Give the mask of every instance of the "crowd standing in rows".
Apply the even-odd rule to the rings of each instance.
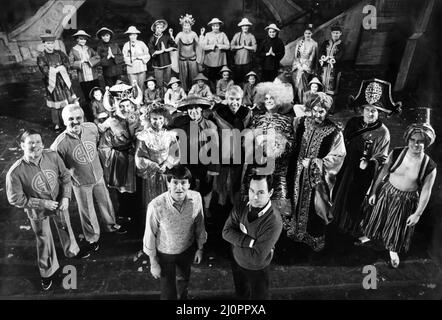
[[[399,266],[399,252],[409,249],[414,227],[427,205],[436,174],[436,165],[423,151],[437,138],[430,124],[412,124],[404,134],[406,147],[390,150],[390,134],[378,115],[398,113],[399,104],[392,101],[389,82],[380,80],[364,81],[353,104],[363,115],[351,118],[343,129],[329,117],[339,88],[340,70],[344,49],[339,25],[331,26],[331,38],[320,45],[312,38],[313,28],[310,24],[294,47],[294,57],[289,77],[279,64],[285,53],[285,45],[278,36],[280,29],[273,23],[265,27],[267,37],[258,42],[250,30],[253,24],[245,17],[237,24],[240,29],[230,41],[221,29],[223,22],[215,17],[207,24],[211,31],[201,28],[199,35],[191,30],[196,20],[188,13],[179,19],[183,30],[175,36],[164,19],[156,20],[151,27],[152,35],[147,45],[138,38],[140,31],[132,25],[125,32],[129,39],[121,49],[113,40],[114,31],[104,26],[95,33],[101,41],[96,51],[87,45],[90,35],[81,29],[73,35],[77,42],[68,55],[54,48],[55,37],[49,32],[42,36],[44,50],[36,60],[44,78],[46,103],[56,130],[64,129],[46,151],[39,131],[27,130],[20,136],[23,155],[9,170],[6,181],[8,201],[26,211],[37,239],[38,265],[44,290],[51,288],[53,275],[59,267],[49,221],[54,220],[66,256],[85,258],[98,249],[101,230],[124,235],[131,221],[144,231],[141,249],[150,258],[151,274],[161,280],[161,299],[186,299],[192,261],[200,264],[207,238],[206,225],[212,218],[211,205],[214,194],[220,206],[230,204],[233,208],[222,229],[222,236],[232,247],[232,269],[237,295],[245,299],[265,299],[269,297],[269,267],[280,238],[305,244],[317,253],[326,247],[326,228],[334,223],[341,232],[351,234],[360,246],[373,239],[381,241],[390,254],[392,267]],[[69,206],[73,188],[85,241],[78,245],[70,223]],[[75,74],[87,103],[81,107],[73,90],[71,77]],[[97,66],[102,68],[105,88],[100,87]],[[233,65],[228,66],[226,53],[233,50]],[[147,77],[149,60],[153,68],[153,75]],[[112,203],[110,191],[116,193],[118,201]]]

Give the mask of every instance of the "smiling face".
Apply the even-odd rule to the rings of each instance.
[[[222,74],[222,75],[223,80],[229,80],[230,77],[230,73],[228,71],[224,71]]]
[[[273,190],[268,191],[267,181],[266,179],[258,180],[251,179],[249,187],[249,193],[248,191],[249,197],[250,205],[255,208],[261,208],[265,206],[269,201],[273,193]]]
[[[53,41],[45,41],[44,43],[43,41],[43,46],[45,51],[49,53],[52,53],[54,50],[55,46],[55,42]]]
[[[134,108],[132,103],[128,100],[126,100],[124,101],[119,103],[117,108],[117,112],[119,116],[123,118],[127,118],[131,112],[134,112]]]
[[[268,92],[265,96],[264,105],[265,103],[265,108],[269,111],[273,110],[275,107],[276,106],[274,97],[269,93]]]
[[[248,32],[250,28],[250,26],[246,25],[244,26],[242,26],[241,29],[243,33],[248,33]]]
[[[178,83],[175,83],[171,84],[172,91],[173,90],[177,90],[179,86],[179,84]]]
[[[200,107],[194,106],[193,108],[189,108],[188,110],[188,114],[191,119],[195,121],[198,121],[202,116],[202,108]]]
[[[102,41],[106,43],[108,43],[110,41],[111,37],[110,33],[103,33],[101,37]]]
[[[235,114],[239,109],[241,105],[242,100],[242,96],[238,95],[228,95],[227,97],[227,101],[229,108],[231,111],[231,112]]]
[[[190,184],[188,179],[177,179],[173,178],[166,184],[168,184],[168,188],[170,193],[173,200],[178,201],[180,202],[184,200],[190,187]]]
[[[277,33],[277,31],[273,29],[268,29],[268,34],[270,38],[275,38]]]
[[[204,81],[202,80],[197,80],[197,84],[199,88],[202,88],[204,85]]]
[[[78,108],[66,113],[65,117],[63,118],[66,129],[68,132],[73,133],[77,135],[81,133],[81,125],[84,121],[84,116],[82,110]]]
[[[82,46],[86,45],[87,41],[87,38],[83,36],[79,36],[78,38],[77,36],[77,43]]]
[[[377,108],[376,108],[373,106],[365,106],[363,112],[363,119],[365,123],[370,124],[371,124],[377,121],[378,119],[379,114]]]
[[[326,117],[327,113],[326,109],[320,106],[314,106],[312,110],[312,116],[316,124],[322,124]]]
[[[153,81],[148,81],[147,84],[148,89],[153,91],[155,88],[155,82]]]
[[[248,79],[248,83],[252,85],[254,85],[256,82],[256,77],[252,75],[253,76],[249,76]]]
[[[31,160],[37,160],[41,157],[43,149],[44,148],[40,134],[33,134],[28,136],[27,136],[21,144],[21,149],[22,149],[24,153],[24,157]]]
[[[137,40],[138,36],[138,34],[134,33],[133,34],[129,34],[129,38],[131,42],[135,42]]]
[[[420,155],[424,152],[426,144],[426,140],[425,136],[421,133],[420,132],[416,132],[411,135],[408,141],[408,146],[412,154],[416,155]]]
[[[157,23],[155,26],[155,32],[156,34],[160,34],[164,32],[165,27],[164,23]]]
[[[151,113],[150,118],[150,122],[153,129],[158,131],[162,129],[165,123],[165,120],[164,116],[159,114]]]

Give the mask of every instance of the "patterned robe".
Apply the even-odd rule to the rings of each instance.
[[[305,41],[303,38],[296,43],[295,48],[295,56],[292,67],[293,72],[292,76],[293,84],[295,91],[298,97],[300,103],[303,103],[303,93],[307,90],[309,78],[311,74],[314,74],[316,65],[316,61],[318,52],[318,46],[317,42],[313,40],[309,41]]]
[[[307,243],[315,252],[323,249],[325,245],[325,227],[330,221],[330,194],[333,188],[335,177],[342,165],[346,153],[343,136],[338,127],[331,121],[327,119],[320,125],[316,124],[312,118],[303,117],[294,119],[295,147],[288,171],[288,185],[290,198],[292,202],[292,214],[283,217],[283,225],[288,237],[298,242]],[[309,164],[306,169],[302,162],[305,158],[310,159]]]
[[[37,64],[43,76],[43,82],[45,86],[45,93],[47,106],[50,108],[59,109],[71,102],[76,96],[72,88],[71,81],[68,72],[70,65],[69,60],[66,54],[58,50],[54,50],[52,54],[44,51],[39,54],[37,58]],[[65,79],[60,71],[54,75],[50,74],[50,69],[55,67],[63,66],[65,69],[65,75],[69,78]],[[50,77],[55,84],[56,85],[50,88]]]
[[[328,40],[323,43],[321,47],[319,58],[320,61],[323,61],[321,76],[321,81],[324,86],[324,92],[332,95],[337,93],[338,87],[338,77],[340,64],[343,54],[343,45],[341,39],[334,42],[332,40]]]
[[[145,209],[152,199],[167,191],[167,181],[166,177],[162,172],[158,170],[158,166],[164,165],[169,169],[178,164],[180,157],[180,152],[175,133],[164,129],[157,131],[150,127],[142,131],[137,134],[137,143],[135,155],[135,162],[137,175],[143,178],[142,193],[143,204]]]

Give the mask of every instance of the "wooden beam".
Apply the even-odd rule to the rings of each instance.
[[[406,86],[409,80],[410,74],[415,57],[417,57],[419,48],[418,44],[424,33],[427,29],[435,4],[435,0],[426,0],[423,8],[421,11],[415,27],[415,31],[411,37],[407,41],[406,47],[403,55],[394,87],[394,91],[399,91],[403,90]]]

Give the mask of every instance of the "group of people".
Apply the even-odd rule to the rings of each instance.
[[[183,29],[177,36],[163,34],[168,22],[158,19],[152,26],[153,36],[147,47],[136,39],[136,27],[129,27],[130,40],[119,54],[118,47],[98,50],[103,63],[103,54],[117,66],[117,54],[131,69],[129,84],[110,79],[104,91],[91,82],[84,85],[94,104],[92,121],[85,121],[85,112],[73,98],[67,71],[67,57],[46,51],[50,41],[44,37],[45,50],[38,62],[52,87],[47,88],[53,103],[58,106],[66,129],[55,139],[50,150],[44,150],[40,134],[32,130],[25,131],[21,138],[22,157],[9,170],[6,181],[7,197],[12,205],[25,209],[37,238],[38,264],[44,290],[51,286],[53,275],[59,267],[48,219],[54,219],[66,257],[86,257],[99,248],[100,224],[108,232],[123,234],[128,230],[117,220],[109,189],[118,193],[118,216],[140,215],[137,221],[144,230],[142,250],[149,256],[152,276],[161,279],[161,298],[166,299],[186,298],[192,262],[200,263],[207,238],[206,223],[212,219],[211,203],[215,194],[219,205],[233,207],[222,228],[222,236],[232,247],[232,269],[236,293],[243,299],[267,299],[269,286],[269,267],[281,237],[306,245],[317,253],[327,247],[326,230],[332,224],[355,237],[356,244],[363,245],[371,240],[381,241],[390,253],[392,267],[400,265],[398,253],[409,248],[413,230],[428,203],[436,173],[436,165],[424,151],[437,138],[430,124],[411,124],[404,134],[406,147],[390,150],[389,130],[379,118],[379,113],[390,114],[398,111],[398,104],[391,100],[389,82],[379,80],[364,81],[353,105],[363,114],[349,119],[344,130],[328,116],[333,104],[336,52],[340,51],[339,30],[334,29],[319,63],[326,67],[325,77],[311,79],[316,48],[309,28],[297,46],[293,70],[293,83],[278,82],[277,71],[285,49],[279,47],[276,35],[279,30],[274,24],[268,26],[269,36],[262,45],[264,56],[275,61],[272,70],[268,61],[263,64],[260,83],[256,73],[246,66],[257,43],[246,27],[251,25],[246,18],[240,22],[241,33],[236,34],[230,44],[219,28],[222,23],[217,17],[208,23],[213,29],[201,39],[190,28],[194,21],[189,14],[180,19]],[[72,188],[74,192],[86,243],[80,250],[71,227],[68,210]],[[93,77],[93,54],[79,42],[77,50],[80,57],[78,67],[84,74]],[[230,79],[231,70],[226,66],[225,51],[230,48],[235,51],[234,79],[249,78],[243,89]],[[179,53],[179,78],[170,77],[170,49],[176,46]],[[155,76],[147,79],[147,88],[143,90],[146,63],[152,56]],[[198,48],[202,48],[206,75],[198,71]],[[220,74],[215,94],[211,95],[210,81]],[[165,96],[155,94],[166,81],[170,86]],[[58,67],[43,67],[43,57],[47,61],[59,61]],[[103,27],[98,33],[103,40],[113,32]],[[140,195],[140,211],[133,210],[138,198],[133,195]]]

